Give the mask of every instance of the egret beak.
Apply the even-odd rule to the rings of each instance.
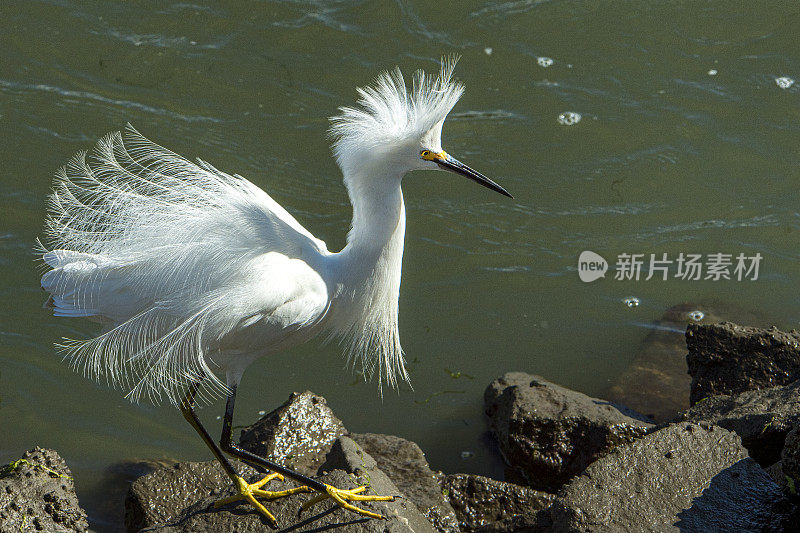
[[[444,151],[437,153],[430,153],[429,158],[440,166],[443,170],[447,170],[466,177],[486,187],[503,195],[513,199],[513,196],[504,188],[489,178],[467,166],[448,154]]]

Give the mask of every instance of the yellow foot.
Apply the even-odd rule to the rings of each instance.
[[[249,484],[240,476],[235,477],[234,482],[239,493],[235,495],[225,498],[219,500],[214,504],[214,508],[218,508],[224,505],[242,500],[245,500],[255,507],[262,515],[266,517],[272,527],[277,527],[277,523],[275,518],[256,498],[272,500],[299,493],[306,492],[311,492],[310,488],[304,486],[288,489],[281,491],[267,491],[261,489],[264,485],[273,479],[284,480],[283,475],[276,473],[272,473],[255,483]]]
[[[367,485],[348,490],[338,488],[325,484],[325,493],[322,493],[303,504],[298,512],[301,513],[317,503],[327,499],[333,499],[340,507],[367,517],[379,519],[386,519],[382,515],[359,508],[349,503],[349,501],[393,501],[395,497],[389,496],[366,495],[360,494],[367,489]]]

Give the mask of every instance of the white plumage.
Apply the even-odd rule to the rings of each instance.
[[[412,91],[408,92],[399,70],[381,75],[373,87],[362,89],[358,108],[342,108],[333,121],[334,150],[353,206],[353,221],[344,250],[332,253],[264,191],[241,176],[227,174],[200,160],[195,164],[145,139],[132,127],[101,139],[91,156],[81,152],[58,172],[50,200],[43,259],[50,268],[41,278],[56,316],[87,317],[104,322],[106,330],[96,338],[63,343],[66,357],[90,376],[126,388],[131,399],[167,400],[177,404],[188,385],[201,382],[206,392],[221,392],[237,385],[246,366],[257,357],[281,351],[319,335],[343,340],[351,359],[360,362],[367,376],[377,372],[380,381],[394,385],[397,379],[408,379],[398,335],[398,301],[405,223],[401,179],[408,171],[427,168],[455,171],[507,195],[502,188],[449,156],[440,148],[442,124],[464,89],[450,80],[453,63],[445,61],[437,78],[417,73]]]

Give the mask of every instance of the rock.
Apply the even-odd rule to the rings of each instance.
[[[684,303],[670,307],[659,320],[651,325],[644,325],[651,330],[639,345],[635,356],[627,370],[618,376],[604,396],[614,402],[627,406],[659,423],[669,421],[680,412],[689,408],[689,393],[691,382],[687,367],[685,332],[688,324],[710,324],[726,320],[732,320],[750,324],[764,322],[759,316],[745,310],[717,302]]]
[[[0,471],[0,533],[16,533],[24,531],[80,532],[88,531],[87,515],[78,502],[71,473],[64,460],[53,450],[36,447],[26,452],[21,459],[12,463]]]
[[[112,464],[104,472],[101,482],[91,488],[91,496],[96,503],[92,513],[93,522],[110,530],[121,531],[125,529],[125,501],[131,485],[135,480],[160,468],[176,464],[175,460],[129,460]]]
[[[617,445],[630,442],[644,435],[652,425],[643,417],[625,408],[550,383],[539,377],[513,371],[494,381],[487,389],[484,396],[487,414],[507,464],[533,488],[554,492],[572,477],[585,469],[587,465],[606,454]]]
[[[784,475],[791,478],[796,490],[800,488],[800,425],[794,425],[793,429],[787,433],[781,455],[781,468]]]
[[[184,510],[213,495],[219,499],[222,492],[232,487],[231,480],[216,461],[178,463],[158,468],[133,482],[130,487],[125,502],[125,530],[130,533],[146,528],[168,523],[176,519]],[[244,478],[257,478],[255,470],[234,460],[234,465]]]
[[[637,531],[782,531],[793,509],[778,487],[760,467],[748,456],[737,435],[719,427],[686,423],[678,423],[654,432],[632,443],[620,446],[588,467],[585,472],[566,486],[550,508],[554,531],[585,531],[602,532]]]
[[[690,400],[691,406],[709,396],[734,394],[747,391],[789,384],[800,378],[800,332],[785,333],[774,327],[767,330],[728,323],[711,325],[690,325],[685,333],[688,351],[687,360],[689,372],[692,377]]]
[[[268,525],[266,520],[248,504],[240,502],[215,509],[213,505],[218,500],[234,493],[232,484],[216,461],[204,463],[182,463],[169,468],[162,468],[136,481],[130,493],[137,498],[136,514],[125,520],[129,531],[135,531],[134,516],[141,516],[140,523],[145,530],[166,533],[209,531],[263,532]],[[356,506],[385,515],[389,521],[369,519],[339,508],[329,501],[323,502],[298,517],[298,510],[303,503],[312,498],[313,494],[299,494],[267,502],[265,506],[276,518],[280,527],[289,529],[308,528],[323,530],[336,527],[345,532],[423,532],[434,533],[434,528],[409,500],[399,498],[393,502],[355,502]],[[365,484],[371,485],[369,493],[396,496],[400,495],[399,490],[377,466],[374,460],[360,449],[350,438],[342,437],[335,442],[324,464],[327,473],[314,477],[341,488],[352,488]],[[237,464],[237,470],[250,482],[255,482],[263,476],[245,465]],[[281,483],[277,480],[270,483],[266,490],[280,490],[297,485],[293,482]]]
[[[385,473],[398,488],[422,513],[441,533],[457,533],[459,529],[459,522],[449,500],[445,497],[442,490],[443,473],[431,471],[424,454],[417,444],[396,436],[376,434],[351,434],[350,436],[361,448],[375,459],[380,470]]]
[[[397,436],[373,434],[352,434],[351,438],[366,452],[374,458],[380,470],[386,474],[398,488],[423,514],[439,532],[480,531],[517,531],[524,528],[537,526],[538,511],[547,507],[553,499],[553,495],[517,485],[470,474],[445,475],[431,470],[422,451],[417,444]]]
[[[743,392],[732,396],[725,395],[709,397],[699,402],[680,417],[683,421],[705,422],[714,424],[737,433],[753,459],[763,466],[768,466],[781,459],[781,453],[787,433],[796,425],[800,423],[800,381],[787,386]]]
[[[240,445],[248,451],[306,475],[313,475],[324,461],[326,456],[335,440],[346,433],[344,426],[327,405],[325,398],[308,391],[301,393],[292,393],[286,403],[263,417],[254,424],[243,429],[240,438]]]
[[[787,477],[783,471],[781,462],[780,461],[770,466],[763,469],[770,477],[781,489],[787,497],[791,497],[791,491],[787,482]]]
[[[443,487],[458,518],[460,531],[470,532],[481,531],[516,531],[526,528],[545,527],[539,521],[547,519],[547,515],[540,516],[541,512],[551,504],[555,496],[551,494],[535,490],[530,488],[471,474],[454,474],[445,476]]]
[[[286,530],[315,531],[335,530],[350,533],[412,532],[409,520],[394,509],[389,509],[381,502],[356,502],[357,506],[374,511],[388,513],[386,521],[367,518],[339,508],[328,501],[320,503],[298,517],[298,510],[302,504],[310,498],[310,494],[299,494],[269,502],[265,505],[277,519],[279,527]],[[174,520],[166,524],[150,528],[144,531],[163,533],[182,533],[235,531],[239,533],[263,533],[270,530],[267,521],[248,504],[242,503],[233,504],[217,509],[213,508],[214,500],[233,494],[231,489],[209,498],[205,498],[185,510]],[[360,478],[353,479],[341,470],[335,470],[318,478],[322,481],[343,488],[354,488],[367,480]],[[434,532],[432,526],[428,522],[427,527],[415,531]],[[408,501],[391,505],[408,505]]]
[[[345,436],[337,439],[320,470],[320,474],[335,469],[354,475],[362,479],[361,484],[367,483],[378,494],[389,496],[401,496],[395,502],[376,502],[372,505],[385,508],[378,511],[385,516],[399,516],[404,517],[404,522],[414,531],[436,531],[431,524],[407,496],[403,494],[400,490],[378,466],[376,460],[369,455],[351,438]]]

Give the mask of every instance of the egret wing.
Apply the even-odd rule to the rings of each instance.
[[[94,316],[110,323],[110,329],[94,339],[66,342],[63,346],[72,362],[91,376],[130,388],[134,398],[145,394],[157,400],[165,391],[170,401],[177,402],[176,392],[189,380],[214,378],[206,360],[222,337],[219,315],[227,292],[251,286],[253,261],[268,253],[312,264],[329,253],[324,243],[313,236],[264,191],[240,176],[227,174],[202,161],[194,163],[147,140],[129,125],[124,134],[114,132],[100,141],[90,157],[81,152],[58,172],[49,202],[47,246],[43,259],[53,269],[43,275],[42,286],[50,292],[55,313],[66,316]],[[279,309],[262,302],[264,309]]]

